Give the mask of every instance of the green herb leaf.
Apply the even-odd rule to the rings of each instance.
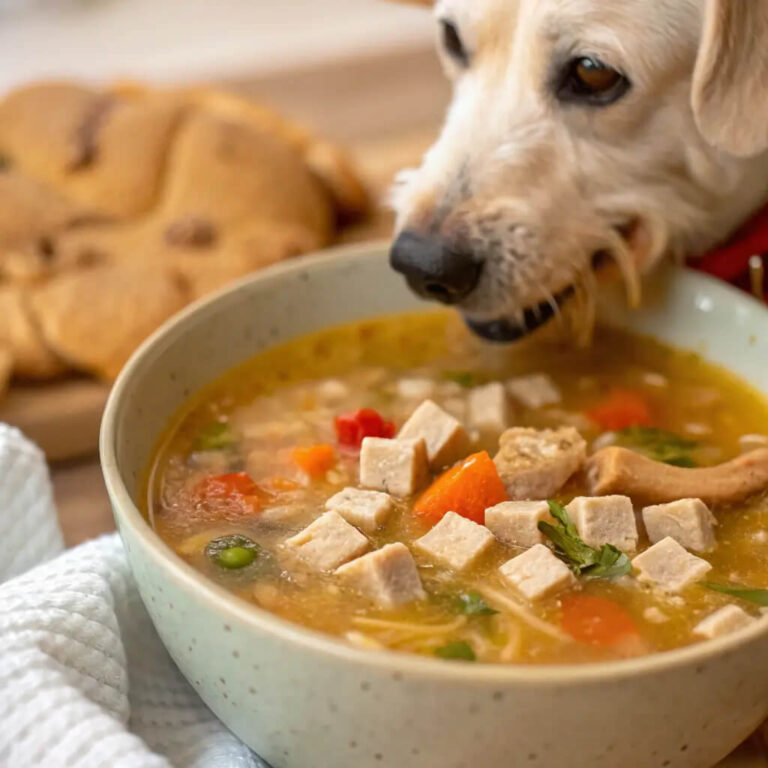
[[[435,650],[435,655],[443,659],[453,660],[472,661],[476,661],[476,655],[471,645],[464,641],[452,641],[440,647]]]
[[[636,448],[651,459],[679,467],[692,468],[698,466],[691,454],[698,447],[699,443],[684,438],[674,433],[656,428],[638,426],[634,426],[618,431],[619,444]]]
[[[449,371],[443,373],[444,379],[455,382],[464,388],[472,388],[478,381],[477,377],[474,373],[467,371]]]
[[[556,521],[555,525],[542,521],[538,525],[539,530],[552,541],[555,547],[555,553],[576,575],[591,579],[608,579],[625,575],[631,571],[631,563],[628,557],[614,546],[607,544],[599,549],[595,549],[586,544],[579,536],[575,526],[563,506],[555,501],[548,501],[550,512]]]
[[[230,535],[216,538],[210,541],[206,547],[205,552],[208,558],[221,567],[231,570],[237,570],[251,565],[259,557],[260,549],[258,544],[246,536],[238,535]]]
[[[704,581],[700,584],[708,589],[747,601],[763,607],[768,607],[768,589],[752,588],[740,585],[720,584],[712,582]]]
[[[497,614],[499,612],[489,606],[481,594],[476,591],[468,591],[470,592],[459,594],[455,602],[459,613],[470,616],[488,616]]]
[[[208,451],[225,450],[232,447],[237,444],[238,440],[237,436],[227,422],[218,422],[213,422],[202,429],[198,435],[194,445],[194,451]]]

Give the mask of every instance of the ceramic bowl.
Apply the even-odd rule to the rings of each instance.
[[[245,280],[182,313],[153,336],[130,361],[114,388],[102,423],[101,450],[104,473],[116,520],[143,600],[166,647],[185,676],[220,720],[275,768],[523,768],[709,768],[739,744],[768,714],[768,625],[763,622],[725,638],[671,652],[626,661],[580,666],[503,666],[462,664],[386,652],[363,651],[280,619],[233,596],[198,573],[163,544],[140,514],[138,494],[156,439],[176,410],[196,391],[233,366],[273,345],[324,327],[421,306],[388,267],[385,245],[343,250],[278,266]],[[621,298],[606,296],[602,313],[608,321],[699,352],[739,374],[768,395],[768,309],[729,287],[683,269],[670,269],[659,275],[642,310],[628,313]]]

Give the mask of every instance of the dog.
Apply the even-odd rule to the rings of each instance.
[[[700,255],[724,240],[768,201],[768,0],[438,0],[434,6],[441,58],[455,90],[442,132],[418,169],[402,172],[395,185],[396,234],[390,262],[418,295],[458,307],[472,331],[491,341],[510,342],[527,335],[569,306],[589,326],[598,277],[621,274],[633,304],[639,301],[641,277],[666,255],[681,258]]]

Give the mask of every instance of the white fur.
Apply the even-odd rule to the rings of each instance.
[[[445,57],[446,70],[454,81],[455,95],[440,137],[426,155],[420,169],[403,173],[393,194],[400,229],[431,231],[457,248],[467,249],[485,263],[479,285],[460,306],[468,316],[478,319],[514,317],[583,278],[596,251],[627,252],[627,245],[615,227],[637,221],[648,246],[630,251],[638,269],[647,270],[664,255],[700,255],[725,238],[768,198],[768,152],[744,159],[713,148],[699,132],[691,103],[692,80],[701,36],[705,0],[439,0],[435,16],[454,20],[473,59],[466,71]],[[627,73],[633,88],[618,103],[602,108],[559,103],[550,82],[556,62],[591,54]]]

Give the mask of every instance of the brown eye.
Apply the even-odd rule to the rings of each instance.
[[[629,81],[623,74],[594,57],[580,57],[571,61],[565,69],[558,91],[560,100],[574,102],[578,101],[595,105],[606,105],[614,102],[626,93],[630,86]]]
[[[620,81],[622,77],[617,71],[606,66],[599,61],[595,59],[585,57],[577,61],[574,74],[584,86],[587,89],[592,92],[598,93],[606,91],[612,88]]]

